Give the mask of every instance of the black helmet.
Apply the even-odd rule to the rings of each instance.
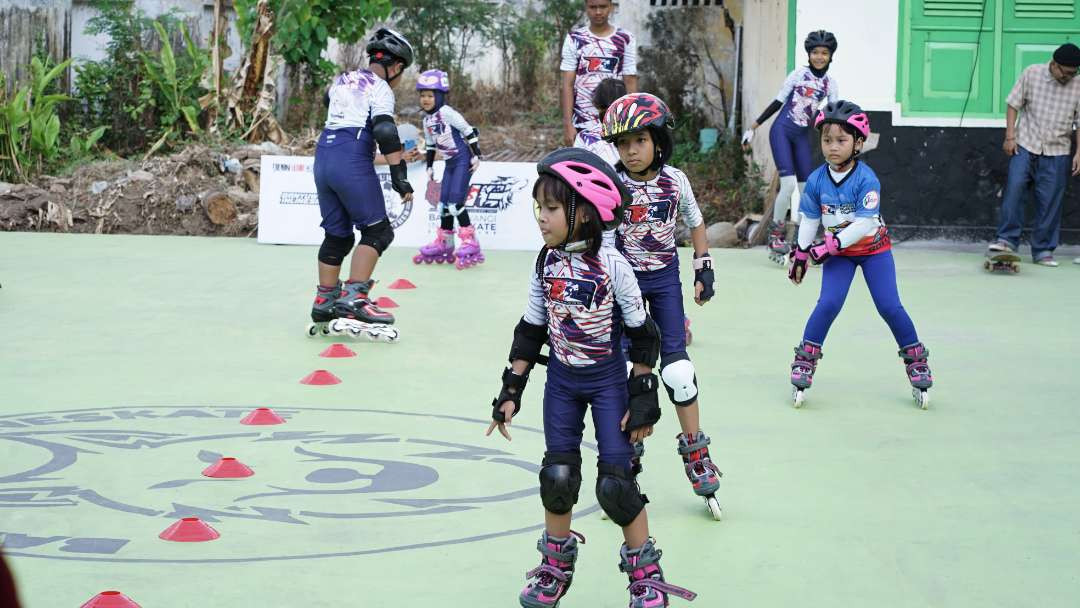
[[[835,36],[830,32],[823,30],[818,30],[810,33],[805,40],[804,47],[808,54],[816,47],[824,47],[828,49],[831,54],[836,52],[837,46],[837,41]]]
[[[379,28],[368,41],[366,48],[367,54],[371,57],[381,52],[387,54],[400,61],[404,64],[403,68],[408,68],[414,60],[414,51],[412,46],[403,35],[389,28]]]
[[[870,132],[870,125],[868,116],[857,104],[844,100],[838,100],[827,104],[825,108],[816,115],[814,124],[815,128],[821,130],[824,124],[832,123],[849,126],[855,129],[863,139],[868,139]]]

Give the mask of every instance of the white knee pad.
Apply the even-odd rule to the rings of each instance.
[[[685,359],[672,362],[661,369],[661,377],[669,395],[670,400],[677,406],[686,406],[692,403],[697,397],[698,392],[694,365],[690,360]]]
[[[779,191],[774,204],[773,215],[773,220],[778,223],[784,221],[785,216],[790,208],[792,196],[798,185],[797,176],[791,175],[781,177]]]

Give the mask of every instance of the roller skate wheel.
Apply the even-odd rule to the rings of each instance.
[[[805,390],[793,386],[792,395],[793,401],[793,405],[795,409],[801,408],[805,398]]]
[[[319,324],[314,322],[308,324],[307,329],[307,334],[309,338],[313,338],[318,336],[321,333],[319,329]]]
[[[928,409],[930,402],[928,391],[917,389],[912,390],[913,398],[915,402],[921,409],[926,410]]]
[[[458,258],[459,257],[455,254],[449,254],[447,257],[447,262],[450,263],[454,263]]]
[[[430,265],[433,261],[431,258],[424,258],[423,262]]]
[[[715,521],[722,521],[722,510],[715,495],[710,495],[705,497],[705,501],[708,509],[712,517]]]
[[[414,264],[418,264],[422,263],[423,259],[423,255],[417,255],[412,258],[412,260]]]

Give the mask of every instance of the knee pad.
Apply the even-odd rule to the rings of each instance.
[[[361,238],[359,244],[368,246],[376,250],[380,256],[387,249],[394,239],[394,231],[388,219],[385,219],[377,223],[366,227],[361,230]]]
[[[546,510],[559,515],[569,513],[577,501],[582,478],[581,473],[581,455],[576,453],[566,453],[550,452],[545,454],[539,475],[541,500]]]
[[[464,204],[446,204],[447,213],[455,217],[459,216],[465,209]]]
[[[348,237],[343,237],[332,235],[328,233],[324,235],[324,240],[319,249],[318,254],[318,260],[323,263],[332,266],[342,266],[345,257],[350,253],[355,241],[355,235],[350,233]]]
[[[628,469],[601,462],[598,466],[598,475],[596,485],[596,495],[599,503],[611,520],[621,527],[627,526],[635,519],[645,506],[648,501],[647,497],[641,493],[636,481]]]
[[[672,403],[678,406],[688,406],[696,400],[698,393],[695,369],[693,364],[684,353],[680,353],[673,361],[664,363],[661,368],[660,375]]]

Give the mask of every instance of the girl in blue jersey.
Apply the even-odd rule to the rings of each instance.
[[[681,215],[690,230],[694,251],[694,301],[701,306],[713,297],[713,273],[703,218],[686,175],[668,163],[674,147],[671,131],[672,115],[664,102],[652,94],[632,93],[614,101],[603,116],[602,137],[615,143],[620,159],[616,167],[623,184],[633,195],[633,200],[625,209],[616,233],[616,246],[633,268],[650,312],[658,324],[662,338],[661,377],[677,413],[682,432],[677,437],[677,450],[684,462],[684,470],[696,494],[703,497],[714,518],[719,519],[722,513],[714,494],[719,487],[719,473],[711,459],[708,448],[711,439],[701,430],[696,373],[686,349],[687,336],[675,236],[677,218]]]
[[[446,103],[446,96],[449,92],[449,77],[442,70],[428,70],[419,75],[416,87],[425,116],[423,120],[426,148],[426,161],[428,180],[434,180],[433,164],[438,151],[445,161],[438,206],[440,225],[434,241],[422,247],[418,255],[413,258],[414,263],[455,262],[459,270],[485,261],[465,207],[471,175],[478,168],[481,158],[478,142],[478,131],[457,111]],[[455,216],[459,226],[460,247],[455,257],[453,229]]]
[[[382,336],[396,341],[396,331],[377,327],[394,323],[393,316],[377,307],[367,296],[374,283],[371,277],[379,258],[395,237],[387,215],[380,181],[374,169],[376,143],[390,166],[391,186],[407,202],[413,196],[394,116],[395,100],[391,85],[412,62],[414,50],[402,34],[381,27],[368,42],[369,68],[343,73],[335,79],[327,94],[328,106],[327,120],[316,146],[313,171],[325,236],[318,253],[318,286],[311,313],[312,324],[308,328],[309,335],[344,330],[356,337]],[[342,285],[339,275],[344,258],[352,254],[348,280]],[[361,237],[354,250],[354,229],[360,231]],[[349,320],[344,325],[338,318]]]
[[[842,308],[856,270],[860,266],[878,312],[887,323],[898,345],[916,401],[924,410],[929,404],[928,390],[932,385],[932,376],[927,361],[928,351],[919,340],[913,322],[900,302],[889,234],[880,216],[881,186],[873,170],[857,158],[869,131],[869,119],[856,104],[842,100],[829,104],[816,116],[815,125],[821,132],[821,149],[828,163],[811,173],[799,208],[804,218],[799,227],[797,248],[791,252],[790,280],[797,285],[801,283],[809,261],[824,266],[819,300],[806,325],[801,344],[795,348],[795,359],[791,366],[791,380],[796,408],[802,404],[804,390],[810,388],[827,332]],[[825,229],[823,242],[814,243],[818,228],[822,223]]]
[[[744,134],[743,145],[749,144],[755,130],[776,112],[782,110],[770,130],[769,139],[773,157],[780,179],[780,187],[773,209],[768,246],[771,258],[782,263],[789,250],[786,240],[785,217],[788,213],[791,199],[796,187],[802,192],[812,168],[811,146],[806,132],[810,121],[824,101],[834,102],[839,98],[835,79],[827,74],[837,47],[836,37],[830,32],[819,30],[810,33],[804,42],[804,47],[809,57],[808,65],[799,67],[789,74],[777,96]]]
[[[539,476],[541,498],[545,511],[545,527],[537,546],[543,557],[539,566],[527,574],[529,582],[518,597],[524,608],[555,608],[572,583],[579,542],[585,540],[570,529],[572,508],[576,504],[581,481],[581,445],[586,408],[591,408],[599,454],[596,494],[601,507],[623,530],[625,541],[620,550],[620,569],[630,577],[630,608],[657,608],[668,605],[668,593],[692,599],[695,594],[666,583],[658,562],[661,554],[650,536],[645,504],[631,467],[632,443],[650,435],[660,413],[657,396],[658,378],[651,372],[659,353],[659,336],[654,323],[646,313],[632,269],[602,234],[618,223],[620,208],[631,200],[611,166],[591,152],[567,147],[550,154],[538,164],[539,177],[533,189],[539,227],[545,244],[532,271],[528,307],[515,332],[500,394],[494,399],[489,435],[496,428],[509,440],[508,427],[520,408],[521,397],[533,365],[539,362],[548,366],[543,402],[543,415],[546,450]],[[633,370],[628,381],[620,341],[624,331],[631,341],[630,358]],[[542,345],[549,344],[551,358],[540,355]]]

